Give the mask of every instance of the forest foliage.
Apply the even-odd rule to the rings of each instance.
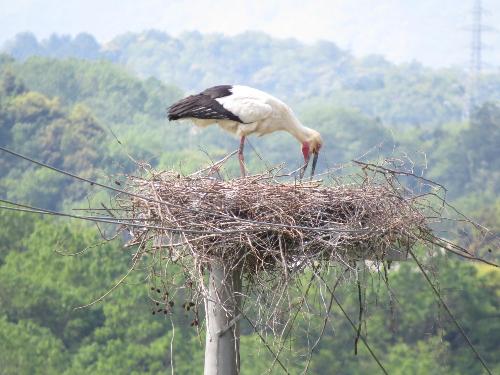
[[[158,31],[123,35],[102,46],[90,34],[71,37],[55,36],[41,42],[29,34],[20,34],[5,48],[12,56],[0,54],[0,145],[83,176],[112,183],[117,175],[133,171],[138,160],[160,168],[175,168],[185,174],[235,149],[238,141],[214,128],[196,132],[186,124],[172,125],[165,118],[165,108],[185,93],[222,81],[252,84],[290,100],[302,122],[322,132],[325,142],[319,169],[332,168],[355,158],[411,156],[417,172],[447,186],[449,200],[497,234],[500,230],[500,75],[486,75],[482,103],[475,111],[470,122],[461,120],[463,89],[461,72],[451,69],[437,71],[415,64],[395,65],[375,55],[358,60],[328,41],[306,46],[294,40],[277,40],[260,33],[247,33],[234,37],[188,33],[174,38]],[[105,301],[83,310],[73,310],[104,294],[130,267],[130,253],[120,241],[103,242],[96,228],[77,222],[0,210],[0,374],[105,374],[113,373],[160,374],[173,364],[178,374],[200,373],[203,363],[203,341],[180,306],[169,316],[152,315],[149,287],[138,270]],[[367,338],[391,374],[480,374],[481,368],[411,262],[405,262],[389,271],[389,283],[398,301],[389,302],[391,298],[375,277],[367,286]],[[447,301],[492,369],[500,372],[498,307],[500,273],[486,266],[473,265],[444,255],[425,260]],[[96,201],[108,199],[102,191],[0,153],[0,198],[58,210],[87,206],[89,198]],[[372,374],[379,370],[364,348],[354,357],[352,329],[336,309],[323,339],[312,357],[311,374]],[[300,148],[292,137],[279,132],[263,139],[251,138],[247,153],[249,168],[254,171],[285,162],[291,169],[300,164]],[[273,359],[250,328],[243,323],[242,362],[245,375],[264,373]],[[345,283],[338,292],[350,315],[357,315],[357,299],[353,284]],[[463,239],[476,252],[487,255],[497,242],[498,237],[487,247],[466,232]],[[305,358],[286,357],[290,373],[301,373]],[[306,338],[289,343],[299,352],[307,347]],[[321,332],[320,320],[309,329],[313,335]],[[63,256],[83,250],[80,256]],[[278,366],[271,373],[282,374]]]
[[[75,58],[91,60],[107,60],[125,67],[144,78],[153,77],[182,88],[188,92],[198,91],[210,86],[223,83],[245,84],[268,91],[284,99],[294,106],[311,101],[325,100],[339,107],[354,108],[371,117],[377,117],[392,127],[414,126],[429,127],[462,119],[465,92],[467,83],[465,75],[460,68],[430,69],[417,62],[395,65],[377,54],[358,58],[329,41],[320,41],[308,45],[293,39],[277,39],[263,33],[250,31],[233,36],[187,32],[175,37],[157,30],[150,30],[139,33],[128,33],[118,36],[107,43],[100,44],[90,35],[85,33],[79,34],[73,38],[66,35],[54,35],[40,42],[32,33],[21,33],[5,44],[3,50],[17,59],[24,60],[32,56],[44,56],[56,58]],[[483,74],[479,102],[500,100],[500,74],[494,71]]]

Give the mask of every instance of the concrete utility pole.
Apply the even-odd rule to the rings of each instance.
[[[242,285],[241,272],[229,269],[228,265],[213,262],[211,266],[209,278],[209,296],[205,302],[206,314],[206,338],[204,375],[237,375],[240,371],[239,340],[240,335],[239,324],[239,310],[241,306],[241,289]]]
[[[221,260],[210,263],[208,298],[205,299],[206,321],[206,339],[205,354],[204,375],[240,375],[240,326],[239,321],[241,317],[242,277],[242,270],[233,268],[232,264],[226,264]],[[244,166],[240,176],[245,177]]]

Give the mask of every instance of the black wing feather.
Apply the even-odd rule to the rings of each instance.
[[[231,95],[232,94],[230,90],[233,86],[227,85],[218,86],[212,87],[198,94],[189,96],[175,103],[168,108],[168,118],[170,121],[185,118],[212,119],[223,119],[235,121],[242,123],[244,122],[236,115],[226,109],[215,99]]]

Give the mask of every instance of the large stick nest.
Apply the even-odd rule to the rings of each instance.
[[[386,160],[377,164],[355,162],[321,176],[322,181],[304,182],[294,180],[294,171],[286,175],[278,169],[245,178],[223,179],[219,174],[225,159],[187,177],[172,171],[158,172],[143,164],[141,173],[116,182],[122,187],[109,208],[103,207],[109,215],[107,222],[116,222],[130,234],[128,245],[134,248],[132,269],[142,260],[151,286],[152,314],[173,312],[175,299],[183,301],[183,310],[193,318],[191,325],[198,327],[202,318],[199,307],[204,303],[206,312],[210,301],[217,303],[228,312],[228,319],[240,312],[234,321],[243,316],[258,333],[261,339],[271,331],[277,339],[277,356],[285,346],[281,339],[286,339],[291,331],[300,332],[309,341],[309,330],[318,314],[325,317],[323,328],[307,354],[309,358],[324,332],[337,285],[351,275],[357,280],[361,314],[362,310],[362,280],[366,281],[364,270],[384,271],[382,281],[387,285],[387,261],[409,252],[414,259],[411,247],[420,244],[429,249],[434,246],[439,251],[448,250],[468,259],[478,259],[464,248],[432,232],[438,230],[448,232],[450,224],[464,224],[466,228],[482,232],[482,228],[469,220],[446,203],[444,187],[413,173],[413,163],[406,164],[404,159]],[[221,270],[224,276],[221,285],[231,291],[243,272],[242,288],[233,294],[235,298],[224,299],[225,292],[214,298],[212,276],[207,270]],[[359,267],[357,260],[376,260],[369,268]],[[357,332],[359,338],[362,321],[361,316]],[[459,218],[446,218],[449,213]],[[325,297],[332,294],[329,304]],[[301,319],[295,319],[300,312]]]
[[[334,261],[350,264],[359,259],[383,260],[389,253],[402,252],[428,231],[426,216],[418,203],[402,189],[389,182],[366,177],[361,183],[322,186],[318,183],[281,182],[276,176],[269,174],[233,179],[228,181],[200,175],[184,177],[174,172],[156,172],[149,170],[144,177],[128,176],[128,190],[135,195],[120,196],[117,200],[120,207],[138,225],[129,227],[132,237],[129,244],[169,249],[169,257],[174,260],[192,256],[199,266],[217,260],[223,260],[225,264],[242,269],[248,274],[254,274],[263,269],[271,271],[278,267],[287,273],[297,271],[316,262]]]

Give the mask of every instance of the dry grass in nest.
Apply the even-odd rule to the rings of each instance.
[[[129,244],[153,244],[152,249],[168,248],[171,261],[191,256],[199,266],[218,259],[249,274],[255,274],[262,270],[272,271],[279,267],[287,273],[299,271],[312,263],[337,261],[348,265],[359,259],[383,260],[388,252],[403,251],[428,232],[427,221],[421,206],[410,196],[393,184],[366,177],[361,183],[326,186],[316,183],[281,182],[278,176],[271,174],[259,175],[225,181],[216,178],[197,175],[186,178],[174,172],[155,172],[148,169],[146,177],[128,176],[128,188],[135,196],[121,196],[117,200],[120,209],[143,226],[130,228],[132,238]]]

